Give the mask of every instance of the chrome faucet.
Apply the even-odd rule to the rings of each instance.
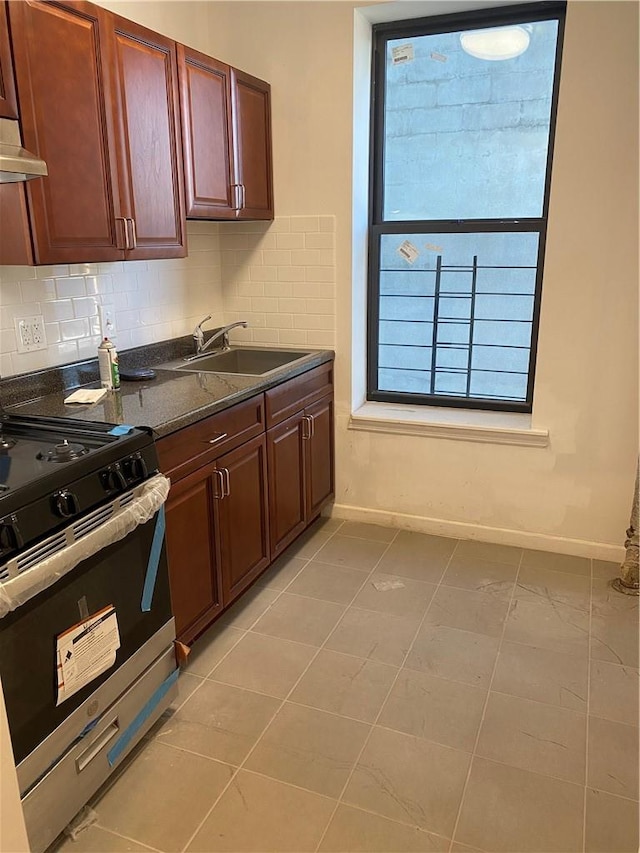
[[[196,349],[196,354],[186,359],[189,360],[196,358],[205,353],[214,342],[222,337],[222,344],[219,351],[224,352],[230,348],[229,339],[229,333],[233,328],[240,327],[248,327],[247,321],[240,321],[229,324],[223,327],[213,334],[205,343],[204,340],[204,333],[202,327],[207,321],[211,319],[211,315],[207,315],[196,327],[193,333],[193,337]]]

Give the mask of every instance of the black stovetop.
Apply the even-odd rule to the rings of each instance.
[[[157,469],[157,459],[151,430],[100,423],[87,423],[64,418],[24,417],[9,416],[0,409],[0,561],[13,556],[19,551],[67,523],[72,518],[82,515],[143,481]]]

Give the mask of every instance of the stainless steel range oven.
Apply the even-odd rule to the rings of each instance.
[[[29,842],[33,852],[44,851],[169,705],[176,692],[175,633],[171,610],[164,539],[164,506],[169,482],[157,471],[157,458],[150,430],[82,423],[70,419],[14,418],[3,415],[0,439],[0,671]]]

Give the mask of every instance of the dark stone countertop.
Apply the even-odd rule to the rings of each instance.
[[[0,390],[6,414],[18,416],[74,417],[80,420],[152,427],[158,437],[169,434],[333,359],[334,353],[328,350],[312,351],[295,362],[273,371],[265,376],[254,376],[177,371],[166,368],[167,358],[176,358],[176,352],[182,352],[183,339],[178,340],[175,348],[146,348],[146,359],[137,351],[123,352],[120,359],[122,365],[152,367],[156,372],[156,379],[139,382],[122,382],[119,391],[110,391],[99,403],[90,405],[64,404],[64,400],[75,387],[98,388],[93,361],[65,368],[7,379],[0,384]]]

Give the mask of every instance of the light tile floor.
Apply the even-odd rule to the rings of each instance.
[[[75,841],[58,842],[55,851],[248,851],[325,851],[397,853],[404,851],[502,851],[618,853],[638,850],[638,599],[617,594],[607,584],[618,573],[616,564],[330,520],[317,523],[194,647],[188,666],[179,679],[180,698],[93,802],[99,821]],[[395,588],[376,587],[391,580]]]

